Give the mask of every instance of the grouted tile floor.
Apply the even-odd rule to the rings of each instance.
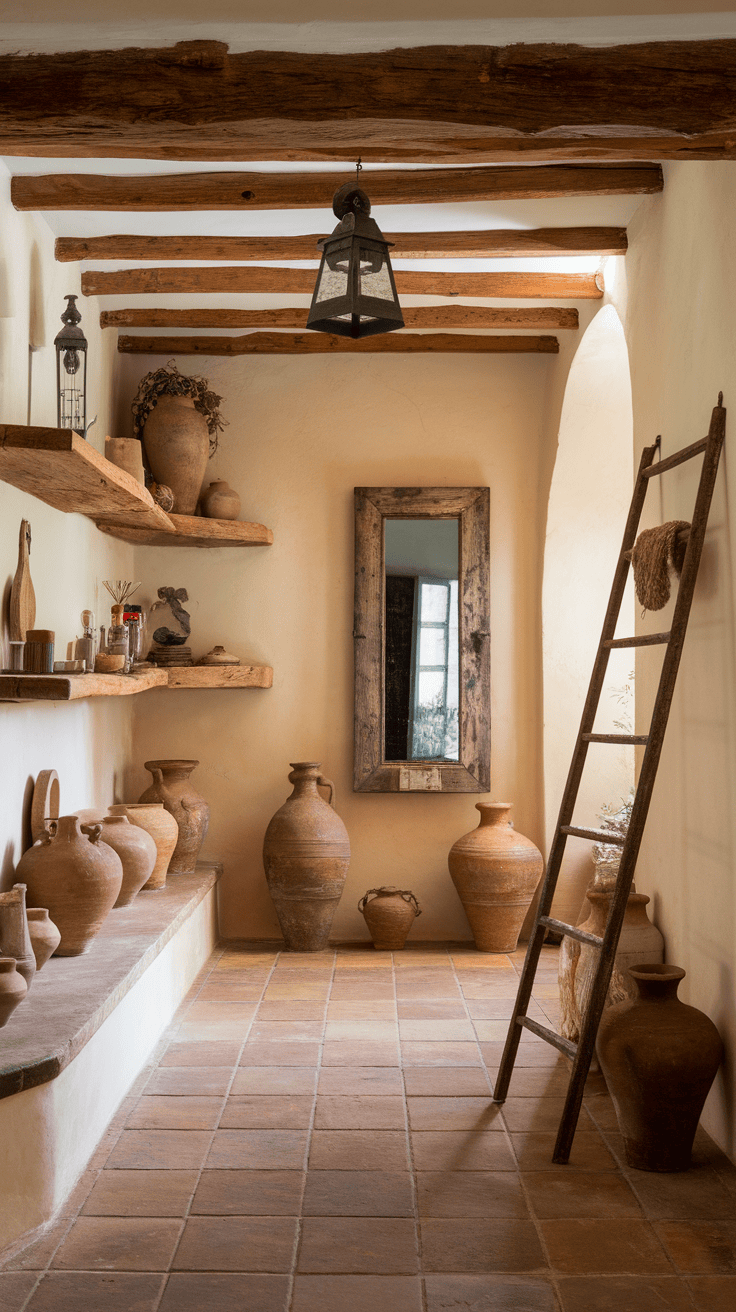
[[[498,957],[426,943],[395,954],[353,947],[317,955],[282,954],[263,946],[225,944],[209,960],[148,1067],[121,1108],[81,1182],[49,1233],[10,1261],[0,1273],[0,1312],[478,1312],[732,1312],[736,1305],[736,1169],[700,1131],[692,1171],[662,1176],[625,1169],[613,1106],[599,1077],[591,1077],[569,1166],[555,1168],[550,1159],[568,1074],[566,1062],[545,1044],[525,1034],[508,1100],[501,1109],[490,1100],[524,952]],[[557,1022],[556,950],[544,949],[532,1014]]]

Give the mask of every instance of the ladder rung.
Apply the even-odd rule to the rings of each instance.
[[[669,642],[671,634],[667,632],[618,639],[609,639],[602,642],[602,647],[607,649],[636,647],[663,644]]]
[[[603,944],[603,939],[576,927],[547,916],[541,916],[537,922],[558,933],[563,934],[576,940],[600,948]]]
[[[647,478],[659,475],[679,465],[705,451],[708,439],[704,438],[667,458],[645,468],[642,472],[642,477]]]
[[[581,737],[583,742],[596,743],[602,743],[626,745],[646,745],[648,742],[648,735],[606,734],[584,733]]]
[[[624,846],[625,837],[614,832],[590,828],[573,826],[562,826],[559,832],[571,836],[575,836],[610,845]]]
[[[577,1045],[544,1026],[526,1016],[516,1018],[517,1024],[527,1029],[572,1059],[574,1059],[577,1051]]]

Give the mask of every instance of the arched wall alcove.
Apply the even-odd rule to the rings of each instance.
[[[570,367],[562,406],[557,455],[550,488],[545,543],[542,599],[545,823],[548,846],[551,841],[599,638],[632,491],[633,475],[633,420],[629,360],[623,328],[614,306],[604,305],[587,328]],[[616,805],[626,797],[634,781],[634,749],[609,745],[592,745],[589,751],[575,815],[578,824],[596,825],[603,804]],[[612,651],[596,725],[597,732],[618,732],[614,722],[633,721],[632,651]],[[592,868],[589,842],[569,838],[552,914],[570,923],[576,923]],[[626,589],[617,635],[634,634],[634,596],[632,587]]]

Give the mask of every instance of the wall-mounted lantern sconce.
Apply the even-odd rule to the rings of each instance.
[[[88,343],[80,326],[81,315],[76,306],[77,295],[66,295],[67,307],[61,317],[64,326],[55,339],[57,378],[57,420],[59,428],[69,428],[84,436],[86,431],[86,384]]]

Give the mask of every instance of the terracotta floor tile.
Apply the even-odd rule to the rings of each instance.
[[[297,1220],[289,1217],[219,1216],[195,1216],[187,1222],[173,1265],[174,1270],[262,1272],[282,1273],[291,1271],[297,1232]]]
[[[47,1267],[54,1253],[71,1228],[72,1221],[69,1217],[53,1222],[49,1229],[38,1239],[27,1245],[12,1258],[5,1262],[4,1269],[9,1272],[22,1271],[42,1271]]]
[[[310,1128],[314,1098],[310,1095],[281,1095],[271,1096],[257,1094],[232,1096],[227,1099],[220,1123],[220,1128],[249,1129],[269,1128],[289,1130]]]
[[[699,1312],[732,1312],[736,1304],[736,1276],[731,1275],[723,1276],[704,1276],[689,1278],[686,1283],[691,1293],[695,1306]]]
[[[396,1020],[396,1004],[394,1000],[384,999],[363,1001],[353,1000],[335,1001],[331,998],[327,1008],[327,1021],[342,1020],[358,1020],[362,1019],[375,1021]]]
[[[423,1131],[411,1133],[412,1152],[416,1171],[494,1171],[514,1169],[513,1157],[504,1135],[494,1132],[477,1133],[444,1131],[440,1132]]]
[[[522,1131],[557,1132],[566,1100],[562,1097],[509,1097],[498,1109],[503,1112],[503,1118],[508,1129],[513,1132]],[[595,1128],[584,1107],[580,1114],[578,1125],[581,1132],[586,1130],[591,1131]]]
[[[303,1172],[295,1170],[242,1170],[236,1169],[208,1170],[202,1172],[191,1210],[192,1214],[281,1216],[299,1216],[304,1180]]]
[[[161,1274],[50,1272],[43,1277],[28,1306],[28,1312],[101,1312],[155,1312],[164,1278]]]
[[[342,1041],[325,1041],[322,1054],[322,1067],[331,1066],[347,1067],[352,1066],[399,1066],[399,1048],[396,1042],[362,1042],[340,1040]]]
[[[407,1101],[410,1127],[414,1130],[443,1130],[502,1131],[501,1108],[492,1102],[488,1093],[485,1097],[409,1097]]]
[[[536,1172],[550,1170],[559,1173],[571,1169],[589,1171],[615,1171],[618,1165],[598,1132],[581,1130],[576,1133],[568,1166],[557,1166],[551,1161],[557,1133],[520,1132],[511,1134],[510,1138],[522,1172]]]
[[[316,1066],[319,1054],[319,1044],[310,1042],[299,1041],[293,1042],[246,1043],[240,1059],[240,1066]]]
[[[407,999],[400,998],[397,1002],[399,1020],[466,1020],[465,1007],[460,999],[437,999],[433,1000]]]
[[[459,999],[461,995],[458,986],[451,977],[446,983],[440,982],[427,982],[399,979],[396,984],[396,995],[398,1000],[422,999],[426,1000],[447,999]]]
[[[331,1275],[298,1275],[295,1279],[292,1312],[350,1312],[405,1312],[421,1312],[422,1304],[419,1278],[412,1276]]]
[[[177,1129],[196,1130],[215,1129],[223,1103],[222,1097],[174,1095],[145,1095],[139,1099],[133,1111],[126,1121],[126,1127],[130,1129]]]
[[[477,1017],[474,1022],[475,1034],[480,1042],[498,1042],[505,1043],[509,1026],[509,1020],[505,1018],[482,1019]],[[514,1004],[510,999],[508,1004],[512,1009]]]
[[[560,1277],[559,1284],[563,1312],[692,1312],[693,1307],[684,1282],[675,1276],[667,1277],[661,1276],[641,1275],[636,1277],[611,1276]],[[706,1312],[717,1312],[716,1307],[709,1306]]]
[[[409,1067],[403,1070],[407,1096],[477,1096],[489,1098],[491,1094],[491,1088],[486,1074],[483,1068],[464,1067],[454,1068],[432,1067]]]
[[[178,1038],[171,1042],[159,1064],[164,1067],[172,1066],[233,1067],[238,1059],[241,1043],[233,1041],[207,1041],[185,1040]]]
[[[470,1042],[410,1042],[401,1043],[402,1060],[405,1066],[482,1066],[478,1045]]]
[[[460,1041],[473,1042],[475,1037],[473,1027],[470,1021],[466,1019],[438,1019],[402,1019],[399,1023],[399,1030],[402,1043],[407,1041],[414,1042]]]
[[[266,982],[265,976],[262,982],[258,981],[241,983],[219,982],[207,983],[200,991],[198,995],[198,1002],[259,1002]]]
[[[400,1096],[342,1095],[320,1095],[317,1100],[314,1127],[318,1129],[334,1130],[353,1129],[405,1130],[404,1100]]]
[[[178,1219],[85,1216],[77,1220],[53,1258],[52,1265],[53,1269],[91,1270],[166,1271],[171,1261],[182,1225]]]
[[[236,1169],[303,1170],[307,1141],[307,1132],[295,1130],[254,1130],[225,1129],[216,1131],[206,1164],[207,1169]]]
[[[160,1067],[155,1070],[145,1088],[146,1095],[181,1095],[185,1096],[208,1095],[213,1096],[225,1094],[232,1078],[232,1066],[222,1067]]]
[[[38,1277],[36,1272],[0,1272],[0,1312],[20,1312]]]
[[[123,1131],[107,1162],[107,1168],[140,1169],[200,1169],[212,1136],[209,1131],[183,1130],[139,1130],[132,1129]]]
[[[401,1073],[398,1068],[387,1066],[372,1067],[360,1065],[356,1067],[322,1067],[319,1077],[318,1091],[319,1095],[334,1096],[366,1095],[387,1096],[401,1095],[403,1091]]]
[[[570,1068],[557,1065],[553,1068],[542,1068],[518,1067],[514,1069],[509,1088],[509,1098],[530,1097],[535,1098],[553,1096],[565,1097],[570,1081]]]
[[[529,1219],[529,1214],[517,1173],[510,1171],[418,1171],[417,1176],[418,1215],[428,1217],[469,1217]]]
[[[269,982],[263,995],[263,1001],[269,1001],[289,999],[298,1000],[326,1001],[330,991],[328,983],[301,981],[290,982],[278,980]]]
[[[344,981],[337,980],[333,985],[330,995],[330,1002],[343,1001],[361,1001],[366,999],[366,989],[364,985],[358,982]],[[393,983],[388,983],[372,984],[370,991],[370,997],[372,1001],[394,1001],[394,988]]]
[[[198,1175],[196,1170],[106,1170],[100,1173],[81,1211],[81,1215],[98,1216],[179,1217],[184,1215],[197,1183]]]
[[[368,1170],[395,1172],[404,1171],[408,1168],[406,1134],[397,1132],[370,1130],[314,1130],[312,1137],[309,1158],[309,1170]]]
[[[507,1028],[514,1011],[514,999],[484,999],[470,999],[466,1003],[470,1017],[474,1020],[500,1021],[505,1022]],[[527,1014],[537,1019],[542,1019],[543,1014],[537,1004],[530,1003]]]
[[[301,1273],[412,1274],[418,1270],[418,1263],[415,1222],[411,1219],[362,1217],[305,1217],[302,1224],[302,1239],[297,1268]]]
[[[256,1003],[224,1002],[195,1002],[186,1012],[178,1031],[178,1037],[184,1041],[191,1039],[218,1040],[243,1040],[255,1015]]]
[[[569,1072],[569,1067],[564,1064],[564,1060],[554,1048],[540,1041],[539,1045],[526,1045],[518,1050],[515,1065],[515,1070],[530,1068],[553,1068],[564,1069]],[[501,1042],[488,1043],[484,1042],[480,1044],[482,1058],[489,1070],[497,1071],[500,1065],[505,1044]]]
[[[490,1275],[428,1274],[425,1281],[427,1301],[427,1312],[454,1312],[458,1309],[463,1309],[467,1312],[555,1312],[556,1306],[552,1286],[544,1280],[519,1277],[507,1277]],[[586,1312],[594,1312],[592,1305]]]
[[[224,1273],[174,1273],[169,1277],[159,1312],[246,1312],[244,1301],[244,1282],[241,1275]],[[289,1278],[283,1275],[249,1274],[247,1281],[247,1312],[285,1312],[289,1305]]]
[[[525,1172],[523,1177],[535,1215],[541,1219],[569,1219],[642,1217],[642,1212],[634,1194],[624,1178],[613,1172],[591,1172],[571,1170],[569,1166],[556,1171]]]
[[[406,1172],[330,1170],[310,1170],[307,1175],[302,1215],[407,1217],[413,1215],[413,1198],[410,1175]]]
[[[390,1020],[371,1020],[352,1018],[328,1020],[325,1032],[326,1041],[344,1041],[361,1043],[366,1042],[396,1044],[399,1032],[396,1021]]]
[[[262,1002],[258,1009],[256,1018],[258,1022],[269,1021],[275,1022],[284,1021],[323,1021],[325,1014],[325,1004],[319,1001],[309,1000],[274,1000]]]
[[[672,1274],[672,1269],[651,1226],[641,1219],[607,1219],[547,1220],[539,1222],[552,1267],[563,1274]]]
[[[257,1094],[262,1095],[269,1094],[283,1095],[290,1094],[303,1095],[315,1093],[317,1074],[316,1069],[312,1067],[245,1066],[237,1069],[231,1090],[232,1095]]]
[[[736,1225],[732,1222],[717,1223],[710,1221],[678,1221],[656,1222],[655,1228],[678,1270],[689,1275],[728,1275],[736,1273]]]
[[[323,1034],[324,1025],[321,1020],[295,1020],[291,1021],[279,1020],[255,1020],[249,1035],[248,1043],[261,1042],[265,1043],[284,1042],[292,1043],[301,1041],[320,1042]]]
[[[709,1167],[694,1168],[687,1171],[675,1173],[656,1173],[632,1170],[627,1170],[626,1174],[641,1203],[645,1213],[650,1220],[697,1220],[736,1221],[736,1200],[725,1187],[717,1173]]]
[[[462,1272],[523,1272],[544,1268],[546,1264],[536,1228],[532,1222],[515,1219],[466,1218],[426,1218],[421,1220],[422,1270],[427,1271]]]

